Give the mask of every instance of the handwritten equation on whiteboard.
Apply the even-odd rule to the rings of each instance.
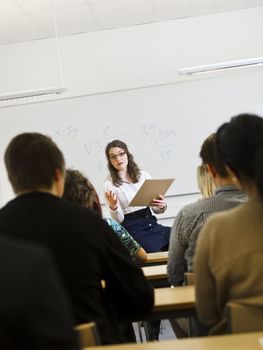
[[[146,151],[149,155],[154,153],[157,157],[156,161],[167,161],[175,151],[174,142],[175,144],[176,133],[175,128],[169,129],[157,127],[151,124],[144,124],[139,127],[142,137],[141,141],[148,146]]]
[[[84,150],[85,157],[97,159],[95,165],[98,172],[105,172],[107,168],[105,155],[104,154],[106,145],[112,140],[117,139],[124,141],[128,140],[130,135],[127,131],[118,134],[111,126],[107,126],[103,129],[98,137],[91,139],[90,134],[87,137],[88,143],[86,139],[85,130],[80,130],[77,126],[68,125],[64,127],[56,129],[54,133],[55,138],[63,138],[65,142],[67,138],[69,140],[78,139],[78,146],[81,148],[79,154]],[[145,124],[139,125],[132,139],[138,144],[141,145],[142,149],[146,156],[150,157],[154,157],[154,161],[159,163],[168,161],[175,152],[176,133],[175,129],[162,128],[153,124]],[[63,151],[68,152],[65,148]],[[130,147],[129,142],[127,147]]]

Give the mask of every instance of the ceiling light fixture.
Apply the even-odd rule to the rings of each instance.
[[[5,93],[0,95],[0,102],[5,102],[22,99],[26,98],[39,97],[49,95],[54,95],[63,93],[69,91],[69,89],[64,87],[64,80],[62,66],[60,50],[59,45],[59,41],[57,24],[55,8],[54,0],[52,0],[52,14],[54,26],[56,45],[57,61],[59,73],[59,82],[58,86],[47,87],[41,88],[37,88],[33,90],[26,90],[22,91]]]
[[[254,67],[256,66],[263,65],[263,57],[257,57],[259,58],[241,59],[242,60],[228,61],[219,63],[215,63],[206,65],[196,66],[184,68],[178,68],[178,73],[181,75],[191,75],[207,73],[223,71],[224,70],[242,68]]]
[[[28,90],[15,92],[5,93],[0,95],[0,101],[8,101],[21,99],[25,98],[38,97],[43,96],[56,94],[60,94],[67,91],[67,89],[62,87],[48,87],[44,88],[41,88],[32,90]]]

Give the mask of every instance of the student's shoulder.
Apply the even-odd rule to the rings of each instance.
[[[202,198],[186,205],[180,210],[179,214],[184,217],[193,216],[199,215],[207,211],[210,207],[210,203],[209,198]]]
[[[40,244],[34,242],[21,240],[13,237],[5,236],[5,234],[0,234],[0,260],[7,259],[15,261],[19,266],[21,262],[24,266],[27,262],[31,264],[36,261],[39,260],[46,260],[50,259],[50,255],[49,250]]]
[[[88,208],[82,207],[79,205],[66,200],[62,198],[60,201],[60,216],[63,216],[63,221],[64,225],[72,226],[73,224],[76,228],[76,231],[87,230],[88,227],[90,232],[97,228],[97,232],[103,226],[104,230],[107,225],[101,217],[99,213],[95,211]]]
[[[238,227],[241,223],[243,219],[247,217],[248,212],[250,205],[248,202],[246,202],[234,208],[228,209],[213,213],[207,220],[205,226],[205,231],[212,235],[216,235],[219,234],[222,238],[224,234],[228,235],[228,228],[234,228]]]

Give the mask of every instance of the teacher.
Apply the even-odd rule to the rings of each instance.
[[[109,174],[105,183],[104,189],[105,197],[109,207],[110,213],[113,219],[122,224],[138,243],[145,249],[147,253],[160,251],[168,249],[170,232],[171,228],[157,223],[157,218],[153,215],[152,211],[157,214],[163,213],[167,209],[167,205],[163,196],[160,195],[152,200],[150,207],[131,207],[129,204],[145,180],[152,177],[145,171],[140,170],[134,159],[133,155],[129,151],[127,145],[123,142],[119,140],[114,140],[106,146],[105,152],[108,163]]]

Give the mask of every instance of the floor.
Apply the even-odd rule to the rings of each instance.
[[[176,338],[174,333],[171,327],[169,320],[162,320],[161,323],[159,337],[160,342],[162,340],[174,339]],[[141,342],[140,335],[140,333],[138,329],[138,323],[134,323],[133,326],[135,331],[136,337],[137,342]],[[140,327],[141,328],[141,332],[142,340],[144,343],[146,340],[144,329],[144,327]]]

